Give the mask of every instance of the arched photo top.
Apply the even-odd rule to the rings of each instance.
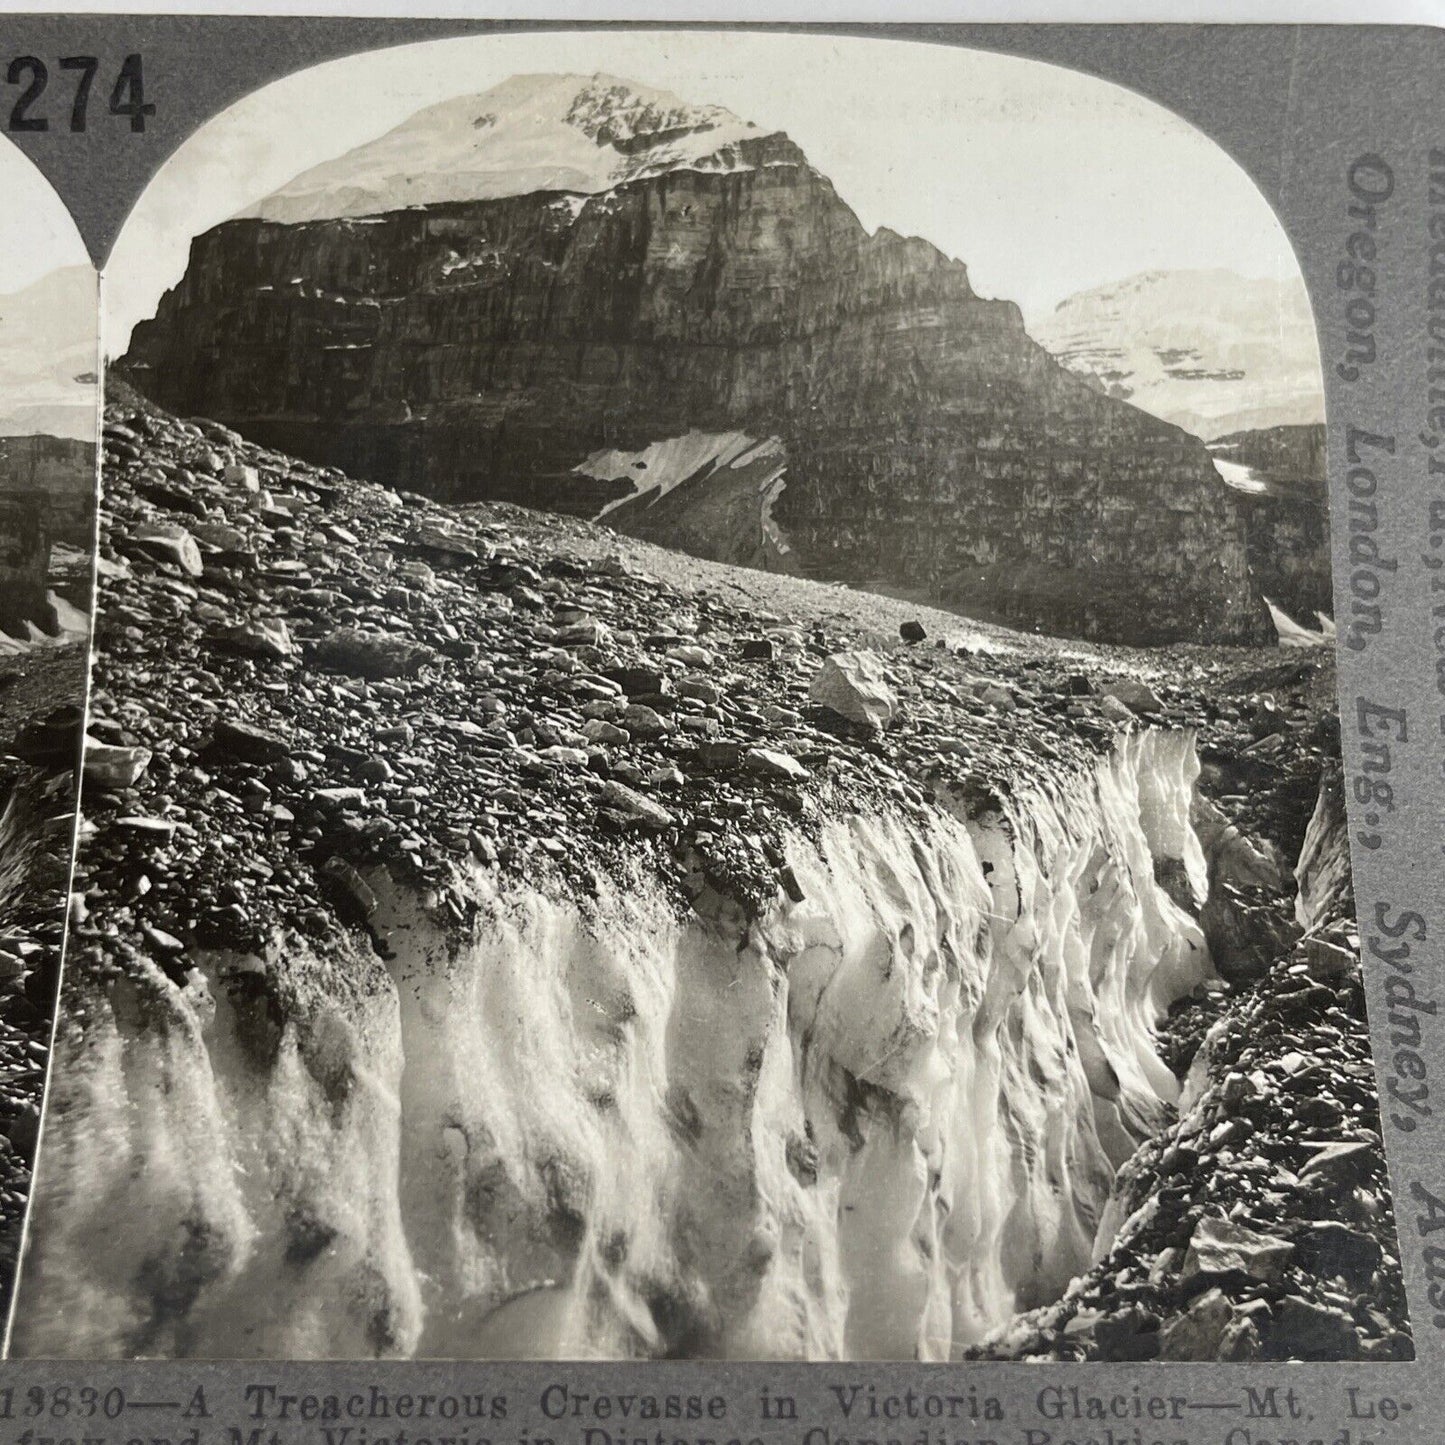
[[[569,77],[625,87],[638,103],[685,107],[688,124],[716,126],[711,138],[784,133],[869,228],[920,236],[965,263],[978,293],[1017,302],[1031,333],[1062,359],[1162,417],[1209,436],[1258,425],[1320,421],[1322,401],[1314,327],[1295,256],[1276,216],[1248,175],[1218,144],[1162,105],[1111,82],[1042,61],[926,43],[822,35],[583,30],[424,41],[327,62],[263,87],[196,131],[161,168],[131,213],[106,267],[107,353],[123,356],[134,324],[153,315],[162,292],[182,278],[192,238],[239,214],[298,220],[524,191],[538,185],[599,190],[626,172],[599,165],[593,138],[572,127],[572,165],[559,160],[560,124],[545,138],[537,125],[564,120],[579,87],[560,100]],[[483,111],[507,112],[489,136],[477,127]],[[1179,311],[1202,313],[1191,335]],[[1124,349],[1123,371],[1103,354]],[[699,157],[718,146],[698,138]]]
[[[1137,94],[1048,64],[928,45],[787,34],[607,32],[435,41],[325,65],[259,92],[207,125],[157,174],[110,261],[108,401],[93,760],[119,806],[89,810],[60,1061],[13,1341],[17,1357],[828,1359],[1398,1357],[1410,1350],[1391,1215],[1371,1205],[1357,1308],[1342,1309],[1329,1261],[1276,1275],[1267,1318],[1199,1325],[1193,1263],[1251,1228],[1265,1253],[1319,1220],[1310,1171],[1261,1200],[1235,1141],[1199,1158],[1195,1192],[1177,1190],[1175,1138],[1204,1138],[1227,1071],[1307,1072],[1328,1113],[1263,1113],[1244,1160],[1351,1140],[1368,1109],[1367,1034],[1351,967],[1330,632],[1319,357],[1295,257],[1261,194],[1216,144]],[[1316,932],[1331,986],[1304,990],[1313,1021],[1193,1066],[1201,1033],[1247,1045],[1304,953],[1293,921]],[[1379,1137],[1343,1150],[1339,1197],[1383,1197]],[[134,886],[136,849],[166,848],[157,887]],[[1327,1352],[1284,1320],[1338,1318]],[[1163,1260],[1142,1297],[1127,1281],[1140,1256]]]

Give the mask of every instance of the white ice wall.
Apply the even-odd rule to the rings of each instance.
[[[600,887],[587,905],[542,890],[496,895],[485,874],[469,880],[487,921],[458,944],[417,899],[376,878],[390,963],[361,946],[320,959],[298,946],[266,965],[282,982],[278,1009],[222,982],[260,961],[208,958],[183,990],[159,976],[94,995],[94,1015],[63,1033],[12,1352],[18,1355],[449,1356],[724,1354],[732,1356],[945,1358],[1021,1308],[1051,1300],[1088,1264],[1115,1169],[1157,1121],[1177,1086],[1152,1049],[1150,1027],[1165,1005],[1211,972],[1201,930],[1155,881],[1155,859],[1175,859],[1202,893],[1205,868],[1188,816],[1197,765],[1189,734],[1130,736],[1094,773],[980,819],[842,816],[787,850],[804,901],[780,900],[756,921],[727,906],[679,919],[655,886]]]

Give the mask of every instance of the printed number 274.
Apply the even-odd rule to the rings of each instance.
[[[49,66],[38,56],[26,55],[13,58],[9,63],[5,78],[9,85],[23,87],[9,113],[7,129],[11,132],[48,132],[52,123],[40,104],[51,79]],[[131,132],[144,132],[147,118],[156,112],[155,104],[145,102],[141,55],[131,53],[122,63],[109,96],[110,115],[129,118]],[[100,67],[99,58],[92,56],[70,56],[58,60],[58,70],[75,75],[69,93],[68,129],[72,132],[85,132],[92,88]]]

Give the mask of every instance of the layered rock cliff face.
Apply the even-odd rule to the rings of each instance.
[[[89,626],[78,614],[88,610],[91,590],[90,559],[93,544],[96,448],[92,442],[47,435],[0,436],[0,627],[4,632],[0,648],[10,639],[85,633]]]
[[[186,276],[135,334],[125,365],[140,388],[173,410],[216,417],[300,456],[453,500],[497,498],[588,514],[632,489],[588,480],[572,470],[600,449],[638,450],[695,432],[778,438],[786,459],[784,489],[766,502],[800,569],[810,575],[907,589],[969,612],[1064,634],[1142,642],[1263,639],[1268,621],[1249,580],[1240,515],[1198,441],[1071,376],[1026,335],[1016,306],[975,295],[964,267],[923,240],[867,230],[787,136],[750,133],[728,144],[725,169],[698,162],[592,193],[536,191],[286,224],[255,218],[230,221],[195,240]]]
[[[1191,999],[1199,1027],[1231,1014],[1234,984],[1292,967],[1291,876],[1332,736],[1307,695],[1331,689],[1313,657],[1281,680],[1236,651],[1141,654],[1025,636],[811,580],[700,562],[584,523],[497,504],[452,509],[271,453],[212,423],[187,424],[125,399],[110,414],[83,843],[55,1081],[13,1348],[16,1355],[951,1357],[1062,1293],[1089,1268],[1129,1159],[1168,1126],[1181,1084],[1158,1032],[1172,1004]],[[1379,1290],[1335,1322],[1335,1356],[1405,1351],[1388,1203],[1372,1220]],[[1382,1170],[1381,1142],[1364,1113],[1314,1121],[1293,1162],[1347,1138],[1340,1188]],[[1226,1170],[1169,1216],[1227,1225],[1239,1181]],[[1288,1352],[1266,1297],[1238,1353]],[[1159,1341],[1193,1287],[1180,1286],[1126,1332]],[[1332,1278],[1300,1258],[1288,1290],[1307,1303],[1334,1297]],[[1363,1018],[1313,989],[1341,1030],[1363,1039]]]
[[[1239,494],[1239,505],[1244,518],[1249,566],[1258,590],[1294,618],[1309,623],[1316,614],[1333,615],[1333,583],[1326,470],[1326,438],[1323,424],[1267,428],[1230,434],[1210,444],[1217,468]]]
[[[0,437],[0,492],[42,494],[70,507],[91,497],[94,490],[95,447],[91,442],[45,434],[26,434]]]

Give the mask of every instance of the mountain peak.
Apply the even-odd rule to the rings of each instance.
[[[454,97],[424,108],[381,137],[304,172],[246,214],[283,223],[360,216],[444,202],[488,199],[548,190],[594,195],[633,180],[676,170],[720,172],[753,169],[738,147],[769,134],[720,106],[690,103],[671,93],[601,72],[590,74],[518,74],[477,95]]]
[[[564,122],[580,130],[599,146],[610,145],[617,149],[660,144],[679,131],[742,130],[754,133],[758,129],[720,106],[692,104],[669,92],[649,87],[603,72],[587,76],[575,74],[538,74],[514,76],[477,98],[496,107],[485,119],[495,124],[498,112],[524,111],[537,120],[551,118],[547,113],[561,111]]]
[[[1034,337],[1067,368],[1092,380],[1101,389],[1205,439],[1243,430],[1322,421],[1323,393],[1314,320],[1302,278],[1248,278],[1223,268],[1147,271],[1072,295],[1030,328]]]

